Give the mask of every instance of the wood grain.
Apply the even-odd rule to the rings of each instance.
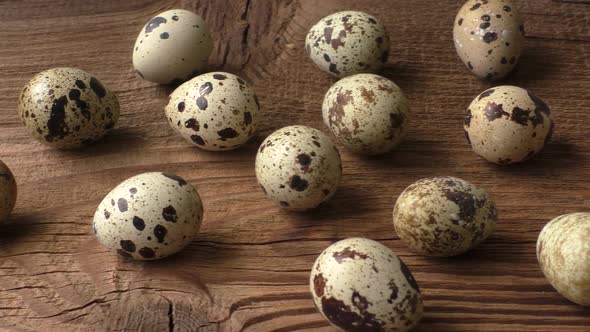
[[[444,0],[341,0],[267,0],[127,1],[0,0],[0,158],[14,171],[19,187],[19,200],[10,221],[0,229],[0,330],[74,330],[267,331],[333,331],[313,306],[308,289],[308,274],[317,255],[332,242],[346,237],[361,236],[376,239],[393,249],[410,267],[422,289],[427,310],[419,331],[590,331],[590,309],[574,305],[558,295],[544,279],[535,259],[535,242],[540,229],[551,218],[567,212],[588,211],[590,196],[590,142],[587,138],[590,121],[590,1],[523,0],[518,3],[525,19],[528,38],[518,72],[503,82],[530,88],[551,106],[557,127],[553,140],[542,154],[526,164],[500,168],[485,162],[472,153],[461,132],[464,110],[475,95],[492,85],[469,74],[455,54],[452,38],[452,21],[462,1]],[[392,39],[392,54],[383,74],[399,84],[411,100],[414,121],[407,140],[396,152],[377,158],[363,158],[342,150],[344,179],[337,195],[321,209],[308,213],[288,213],[273,205],[258,188],[253,167],[257,145],[272,131],[284,125],[303,124],[323,129],[320,112],[323,95],[334,81],[307,60],[303,47],[306,30],[321,17],[344,8],[362,10],[382,18]],[[206,19],[216,42],[210,68],[239,73],[254,84],[263,110],[259,134],[243,149],[225,153],[211,153],[192,148],[166,125],[163,109],[173,88],[151,84],[136,77],[131,64],[132,45],[143,24],[157,12],[176,7],[194,10]],[[118,183],[138,173],[157,170],[177,173],[198,187],[205,204],[205,220],[200,235],[184,252],[160,262],[132,262],[115,257],[94,241],[90,225],[94,210],[104,195]],[[455,175],[488,189],[495,197],[501,214],[497,231],[488,241],[467,255],[451,259],[432,259],[414,255],[399,241],[392,227],[391,213],[395,199],[406,186],[420,178],[437,175]],[[75,66],[95,74],[119,96],[122,112],[118,127],[101,142],[80,151],[56,151],[35,142],[21,125],[15,106],[21,88],[36,72],[56,66]]]

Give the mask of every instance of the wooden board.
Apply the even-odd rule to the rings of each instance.
[[[555,137],[543,153],[527,164],[503,167],[488,164],[472,153],[462,134],[462,120],[467,104],[480,92],[493,85],[471,76],[455,54],[452,38],[453,19],[463,1],[399,0],[336,1],[284,0],[120,1],[0,0],[0,158],[14,171],[19,187],[19,200],[10,221],[0,228],[0,328],[7,330],[38,330],[311,331],[333,331],[314,307],[307,287],[310,267],[320,251],[336,240],[356,236],[377,239],[394,250],[409,265],[423,291],[427,311],[418,331],[590,331],[590,310],[565,301],[543,278],[535,257],[536,238],[543,225],[558,214],[589,210],[590,139],[590,0],[521,0],[518,4],[526,20],[528,39],[517,73],[503,82],[530,88],[551,106],[556,124]],[[364,10],[383,19],[392,41],[392,54],[383,74],[398,83],[410,98],[414,121],[406,142],[395,152],[378,158],[363,158],[342,150],[344,173],[341,188],[332,200],[316,212],[289,213],[272,204],[259,189],[253,172],[257,145],[274,130],[284,125],[303,124],[323,129],[320,112],[323,94],[335,80],[318,70],[306,56],[303,47],[306,32],[320,17],[344,9]],[[209,22],[215,42],[210,68],[238,73],[253,82],[263,110],[259,134],[246,147],[233,152],[213,153],[193,148],[167,126],[163,111],[172,88],[148,83],[135,76],[131,61],[132,48],[139,29],[157,12],[176,7],[194,10]],[[205,203],[205,220],[198,239],[179,255],[157,262],[142,263],[122,260],[96,244],[90,227],[94,210],[106,193],[123,180],[138,173],[157,170],[180,174],[197,187]],[[488,189],[496,197],[500,217],[497,231],[479,248],[463,256],[450,259],[432,259],[414,255],[400,242],[392,227],[391,213],[395,199],[406,186],[420,178],[437,175],[455,175]],[[36,72],[56,66],[75,66],[95,74],[119,96],[123,113],[116,129],[99,143],[80,151],[57,151],[35,142],[21,125],[16,109],[20,89]]]

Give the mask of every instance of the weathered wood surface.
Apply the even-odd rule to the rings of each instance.
[[[18,203],[10,222],[0,228],[0,327],[4,330],[97,330],[258,331],[333,330],[314,308],[308,289],[308,274],[315,257],[333,241],[359,235],[379,240],[399,254],[412,270],[423,291],[427,310],[419,331],[590,331],[590,309],[573,305],[556,293],[542,276],[535,259],[535,242],[540,229],[550,219],[562,213],[589,210],[590,139],[590,1],[523,0],[518,3],[526,21],[528,39],[518,72],[503,82],[530,88],[551,106],[557,126],[553,141],[541,155],[526,164],[500,168],[485,162],[472,153],[461,132],[464,110],[473,97],[491,85],[470,75],[455,54],[452,38],[453,19],[462,1],[401,0],[339,1],[280,0],[132,1],[0,0],[0,158],[14,171],[19,187]],[[392,54],[384,74],[399,84],[409,96],[414,114],[410,135],[397,152],[377,158],[364,158],[342,151],[345,171],[340,191],[329,203],[313,213],[288,213],[273,205],[258,188],[253,169],[257,144],[274,129],[289,124],[304,124],[324,129],[319,115],[323,94],[334,81],[307,60],[303,47],[306,30],[322,16],[344,9],[362,9],[383,19],[392,39]],[[226,153],[211,153],[192,148],[167,126],[163,110],[172,88],[156,86],[137,78],[132,68],[131,53],[136,35],[148,18],[174,6],[194,10],[207,19],[216,42],[210,67],[241,74],[254,84],[263,109],[259,135],[243,149]],[[160,262],[129,262],[112,255],[94,241],[90,225],[94,210],[103,196],[119,182],[137,173],[157,170],[177,173],[198,187],[205,204],[205,221],[198,239],[180,254]],[[392,203],[405,187],[417,179],[436,175],[454,175],[485,187],[495,196],[501,214],[497,231],[486,243],[467,255],[451,259],[430,259],[411,254],[395,235],[391,220]],[[21,87],[37,72],[55,66],[76,66],[95,74],[119,96],[123,112],[117,129],[97,144],[81,151],[54,151],[34,141],[22,127],[15,108]]]

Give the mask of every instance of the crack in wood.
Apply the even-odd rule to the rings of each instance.
[[[244,62],[242,63],[241,67],[242,71],[246,66],[250,59],[250,55],[251,55],[248,49],[248,37],[250,29],[250,24],[248,21],[248,15],[250,11],[250,8],[252,4],[252,0],[246,0],[245,9],[242,15],[242,21],[243,19],[246,23],[246,27],[245,25],[244,30],[242,33],[242,51],[246,54],[246,58]]]
[[[174,307],[172,303],[170,303],[169,306],[168,316],[169,318],[169,331],[172,332],[174,331]]]

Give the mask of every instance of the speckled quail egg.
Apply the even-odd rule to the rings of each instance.
[[[341,77],[364,72],[375,72],[380,69],[387,60],[389,49],[389,39],[384,27],[377,18],[366,13],[355,11],[345,11],[335,13],[323,18],[311,28],[306,37],[305,46],[307,53],[314,63],[325,72],[337,77]]]
[[[115,95],[96,78],[90,74],[82,70],[74,68],[54,68],[39,73],[33,77],[23,89],[19,101],[18,109],[23,123],[35,139],[47,145],[57,148],[75,148],[92,143],[104,136],[107,131],[114,127],[119,117],[119,104]]]
[[[184,138],[198,147],[207,150],[217,151],[234,149],[246,143],[252,136],[256,128],[259,108],[257,98],[252,88],[241,78],[232,74],[221,72],[213,72],[198,76],[180,86],[171,94],[169,102],[165,109],[169,125]]]
[[[0,161],[0,223],[6,221],[9,215],[12,211],[16,203],[17,195],[17,187],[15,179],[12,173],[6,164]]]
[[[203,207],[199,194],[193,186],[179,176],[173,174],[157,172],[150,172],[137,175],[126,180],[113,189],[102,201],[95,212],[93,223],[94,234],[101,244],[125,257],[141,260],[150,260],[162,258],[173,254],[181,250],[192,241],[198,232],[201,224],[203,213]]]
[[[460,58],[472,73],[479,77],[494,80],[507,76],[515,67],[521,54],[524,42],[524,25],[515,5],[510,0],[468,0],[459,11],[455,19],[453,36],[456,50]]]
[[[289,126],[277,130],[265,139],[259,148],[256,158],[255,169],[258,182],[267,196],[282,206],[292,210],[304,210],[314,208],[331,197],[335,192],[339,184],[342,172],[340,155],[336,147],[327,135],[316,129],[304,126]]]
[[[211,36],[206,22],[198,15],[190,11],[179,9],[173,9],[161,13],[151,19],[140,32],[135,43],[133,54],[133,65],[138,74],[143,78],[149,81],[162,84],[169,84],[180,83],[195,75],[205,67],[213,47]]]
[[[314,303],[324,317],[333,325],[345,331],[406,331],[412,329],[421,319],[423,312],[423,302],[417,283],[407,266],[387,247],[375,241],[363,238],[350,238],[336,242],[323,251],[316,260],[311,270],[310,287]]]
[[[393,82],[383,77],[373,74],[357,74],[342,79],[337,82],[329,89],[324,98],[322,109],[324,123],[327,125],[338,141],[353,152],[372,155],[388,152],[394,148],[400,143],[408,128],[410,114],[407,100],[400,88]]]
[[[422,179],[407,187],[397,199],[393,212],[393,223],[397,234],[404,243],[413,251],[422,255],[444,257],[459,255],[473,248],[485,240],[495,229],[497,213],[494,201],[485,191],[468,182],[458,178],[450,177],[436,177]]]
[[[513,86],[498,86],[485,91],[473,100],[468,109],[465,117],[464,128],[467,139],[475,153],[489,161],[501,165],[524,161],[529,159],[542,150],[552,134],[554,126],[550,116],[550,109],[542,100],[527,90]]]
[[[557,217],[545,225],[539,236],[536,249],[538,261],[542,271],[547,279],[558,292],[569,300],[580,305],[590,306],[590,213],[572,213]]]

